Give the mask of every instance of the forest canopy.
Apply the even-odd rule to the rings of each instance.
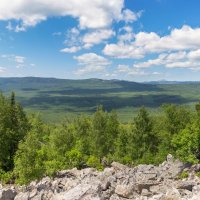
[[[6,183],[14,182],[21,184],[28,184],[31,180],[39,179],[46,175],[50,176],[54,176],[57,171],[76,167],[79,169],[87,167],[93,167],[101,170],[113,161],[117,161],[129,165],[135,165],[143,163],[148,164],[158,164],[164,160],[169,152],[184,162],[194,163],[198,163],[200,158],[200,103],[196,105],[196,112],[191,111],[185,107],[172,104],[166,104],[162,106],[163,113],[158,116],[150,115],[148,111],[145,107],[141,107],[136,116],[127,124],[123,124],[119,122],[116,111],[106,112],[102,106],[98,106],[96,112],[91,116],[82,115],[74,119],[68,119],[64,120],[58,124],[47,124],[42,121],[38,114],[27,116],[20,104],[15,101],[15,95],[13,92],[9,98],[0,93],[0,180]]]

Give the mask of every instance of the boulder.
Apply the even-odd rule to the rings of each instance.
[[[175,160],[172,155],[168,155],[167,160],[158,166],[150,165],[141,165],[131,168],[116,162],[112,162],[111,167],[106,168],[100,172],[92,168],[87,168],[80,170],[75,168],[71,170],[65,170],[58,172],[54,178],[46,177],[39,181],[33,181],[27,186],[16,186],[10,185],[4,186],[0,185],[0,200],[200,200],[200,178],[195,175],[195,171],[199,171],[199,165],[189,166],[191,165],[185,165],[178,160]],[[181,180],[177,178],[178,176],[184,169],[189,175],[187,178]]]
[[[1,189],[0,192],[0,200],[14,200],[14,199],[17,194],[17,192],[16,191],[11,189],[8,189],[4,188],[6,189]]]
[[[119,196],[126,198],[131,198],[133,194],[133,186],[129,185],[117,185],[115,191],[115,193]]]

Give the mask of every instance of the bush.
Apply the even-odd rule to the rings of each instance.
[[[14,178],[14,173],[12,172],[5,172],[2,170],[0,170],[0,181],[1,179],[2,183],[7,184],[11,184],[14,182],[15,176]]]
[[[90,156],[88,159],[86,164],[90,167],[98,169],[98,170],[102,170],[103,168],[102,163],[101,165],[100,159],[94,156]]]

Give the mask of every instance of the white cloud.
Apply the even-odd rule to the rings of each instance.
[[[114,36],[115,36],[115,32],[113,30],[109,29],[102,29],[88,33],[85,35],[84,35],[82,40],[84,44],[84,45],[87,49],[88,46],[88,48],[93,46],[94,45],[99,44],[108,39]]]
[[[133,33],[129,32],[128,33],[122,34],[118,36],[119,44],[120,44],[124,45],[122,44],[127,43],[133,40],[135,36]]]
[[[101,72],[105,71],[106,67],[110,65],[112,63],[105,58],[94,53],[89,53],[78,56],[74,56],[74,60],[75,58],[78,62],[78,64],[84,66],[78,69],[78,70],[74,72],[77,75],[81,75],[91,73],[97,72]]]
[[[79,29],[75,28],[70,29],[72,30],[68,30],[64,44],[68,46],[69,47],[60,50],[61,52],[68,53],[73,53],[77,52],[82,49],[89,49],[94,46],[106,41],[108,39],[114,36],[115,36],[115,32],[113,30],[109,29],[100,29],[93,31],[87,32],[83,37]]]
[[[26,58],[25,57],[12,54],[2,54],[1,57],[8,60],[9,61],[13,61],[18,64],[23,64],[25,62]]]
[[[121,17],[121,20],[125,21],[126,23],[133,22],[137,21],[139,17],[140,19],[141,16],[143,11],[138,11],[140,12],[135,13],[132,11],[128,9],[124,9],[126,10],[123,10]]]
[[[23,64],[24,63],[26,58],[22,56],[14,56],[15,62],[21,64]]]
[[[118,58],[134,58],[138,59],[142,58],[147,54],[154,53],[158,53],[172,51],[191,50],[200,49],[200,28],[192,28],[189,26],[184,25],[181,29],[173,29],[170,34],[165,36],[161,37],[156,33],[152,32],[148,33],[144,32],[140,32],[137,34],[135,34],[133,40],[128,43],[125,43],[119,36],[119,42],[116,44],[107,44],[102,52],[106,55]]]
[[[81,65],[102,65],[106,66],[110,64],[110,61],[109,61],[105,58],[94,53],[88,53],[78,56],[74,56],[74,57],[78,62]]]
[[[107,44],[104,49],[103,52],[105,55],[113,57],[122,59],[127,58],[139,59],[144,57],[145,53],[144,49],[140,48],[135,48],[134,46],[121,43],[117,44]]]
[[[75,53],[82,49],[83,48],[76,46],[72,46],[74,47],[65,48],[60,50],[60,52],[65,53]]]
[[[135,34],[133,32],[133,28],[130,26],[125,26],[119,29],[119,33],[117,39],[118,37],[118,44],[123,44],[121,45],[126,44],[127,44],[134,40],[135,36]]]
[[[80,0],[27,0],[17,0],[13,2],[13,0],[5,0],[1,1],[0,8],[0,20],[17,20],[21,23],[16,27],[16,31],[21,31],[25,30],[28,26],[34,26],[40,22],[45,20],[49,17],[54,16],[71,16],[74,18],[78,19],[80,28],[84,29],[85,28],[104,28],[109,26],[115,20],[120,20],[122,10],[124,6],[124,0],[82,0],[80,4]],[[125,20],[133,20],[133,14],[127,13]]]
[[[159,52],[177,50],[195,49],[200,47],[200,42],[198,39],[200,36],[200,28],[194,28],[194,29],[190,27],[185,25],[180,29],[175,29],[171,31],[170,35],[165,36],[161,37],[155,33],[149,33],[141,32],[136,35],[134,45],[137,47],[142,47],[148,52]]]
[[[12,54],[2,54],[1,57],[2,58],[7,60],[7,62],[13,65],[15,65],[16,68],[21,68],[27,66],[29,66],[32,67],[36,65],[32,63],[28,63],[26,60],[28,59],[26,57]]]
[[[200,49],[196,50],[190,51],[182,51],[171,53],[164,53],[159,55],[158,58],[154,59],[151,59],[145,62],[141,62],[134,64],[134,67],[139,68],[146,68],[156,66],[163,66],[167,68],[186,68],[194,70],[200,70]]]
[[[74,28],[71,29],[67,31],[66,36],[66,40],[65,38],[64,44],[68,46],[78,46],[82,43],[81,42],[80,30],[74,27]]]

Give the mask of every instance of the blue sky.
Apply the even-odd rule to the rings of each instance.
[[[200,0],[102,0],[5,0],[1,0],[0,7],[0,77],[18,77],[29,76],[52,77],[71,79],[96,78],[109,79],[122,79],[134,81],[171,80],[177,80],[181,81],[188,80],[195,81],[200,79]]]

